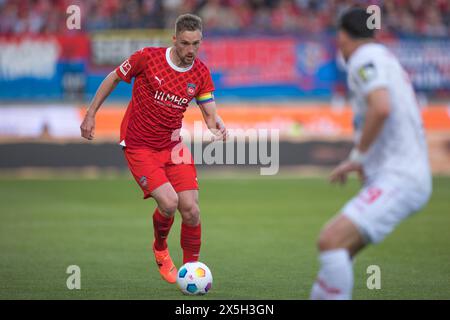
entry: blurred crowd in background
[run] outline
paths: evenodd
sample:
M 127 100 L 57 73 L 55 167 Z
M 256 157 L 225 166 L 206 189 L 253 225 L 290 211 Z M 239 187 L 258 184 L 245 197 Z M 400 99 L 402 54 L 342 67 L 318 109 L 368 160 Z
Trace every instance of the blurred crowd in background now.
M 66 10 L 68 6 L 74 4 L 80 6 L 82 30 L 92 31 L 110 29 L 149 28 L 172 28 L 176 17 L 180 14 L 189 12 L 198 14 L 204 19 L 205 32 L 290 32 L 319 33 L 334 30 L 339 13 L 351 6 L 358 5 L 378 4 L 382 9 L 382 29 L 386 32 L 402 35 L 443 36 L 450 36 L 450 0 L 388 0 L 382 1 L 332 0 L 135 0 L 0 0 L 0 34 L 11 34 L 70 32 L 65 28 L 67 16 Z

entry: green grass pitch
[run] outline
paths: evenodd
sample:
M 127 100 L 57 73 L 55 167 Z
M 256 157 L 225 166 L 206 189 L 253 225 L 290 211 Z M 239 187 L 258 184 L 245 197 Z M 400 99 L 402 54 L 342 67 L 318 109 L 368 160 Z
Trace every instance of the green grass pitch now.
M 315 245 L 317 235 L 323 225 L 359 188 L 355 180 L 343 188 L 331 186 L 322 178 L 278 178 L 224 179 L 204 178 L 200 175 L 200 205 L 202 213 L 203 238 L 201 260 L 211 268 L 214 278 L 213 289 L 205 297 L 187 297 L 182 295 L 175 286 L 164 282 L 160 278 L 151 252 L 152 236 L 151 215 L 155 206 L 153 200 L 142 200 L 140 191 L 134 181 L 129 178 L 33 180 L 0 179 L 0 299 L 307 299 L 318 268 Z M 382 243 L 365 250 L 355 261 L 354 299 L 450 299 L 450 178 L 434 178 L 434 195 L 426 208 L 406 221 Z M 182 252 L 179 245 L 180 217 L 178 214 L 168 241 L 176 265 L 180 266 Z M 66 286 L 66 267 L 77 264 L 81 269 L 81 290 L 68 290 Z M 378 265 L 381 269 L 381 290 L 368 290 L 366 284 L 369 275 L 365 272 L 370 265 Z

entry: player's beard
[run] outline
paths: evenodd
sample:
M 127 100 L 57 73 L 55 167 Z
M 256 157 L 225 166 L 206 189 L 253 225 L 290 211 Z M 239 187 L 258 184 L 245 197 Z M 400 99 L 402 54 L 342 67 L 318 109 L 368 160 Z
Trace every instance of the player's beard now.
M 189 59 L 187 54 L 183 56 L 176 50 L 175 51 L 176 54 L 180 60 L 182 64 L 182 67 L 187 67 L 191 65 L 195 59 L 195 54 L 192 55 Z
M 186 67 L 191 65 L 195 59 L 195 55 L 193 55 L 190 57 L 187 55 L 182 58 L 184 59 L 181 59 L 182 62 Z

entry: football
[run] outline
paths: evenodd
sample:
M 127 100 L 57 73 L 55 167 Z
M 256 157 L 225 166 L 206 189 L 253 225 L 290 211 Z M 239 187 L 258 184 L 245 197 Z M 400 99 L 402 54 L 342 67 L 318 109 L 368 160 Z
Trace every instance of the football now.
M 211 271 L 204 263 L 198 262 L 189 262 L 180 267 L 178 271 L 177 278 L 177 284 L 179 288 L 184 294 L 191 295 L 203 295 L 207 293 L 211 289 L 213 280 Z

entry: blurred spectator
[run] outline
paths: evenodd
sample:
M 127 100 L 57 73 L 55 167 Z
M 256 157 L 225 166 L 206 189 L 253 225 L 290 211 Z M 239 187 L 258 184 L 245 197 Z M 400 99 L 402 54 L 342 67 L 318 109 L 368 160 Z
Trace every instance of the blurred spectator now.
M 65 26 L 67 16 L 66 9 L 71 4 L 79 5 L 81 9 L 82 30 L 92 31 L 110 29 L 149 28 L 172 28 L 176 17 L 180 14 L 190 12 L 198 14 L 203 18 L 206 31 L 260 31 L 314 33 L 335 30 L 337 18 L 342 11 L 352 6 L 374 4 L 382 6 L 382 27 L 385 32 L 405 35 L 450 36 L 450 0 L 374 0 L 370 1 L 354 0 L 157 0 L 0 0 L 0 34 L 30 33 L 35 34 L 68 31 Z
M 244 27 L 242 23 L 238 14 L 239 3 L 232 5 L 226 5 L 220 0 L 209 0 L 211 1 L 206 1 L 200 9 L 198 13 L 204 20 L 205 29 L 210 31 L 219 30 L 227 31 L 236 30 L 242 29 Z

